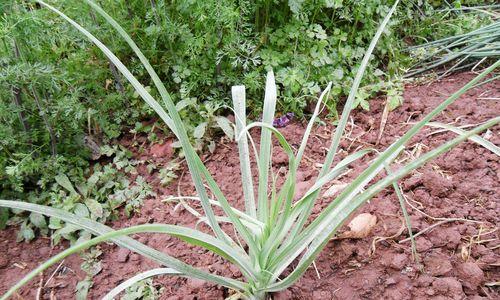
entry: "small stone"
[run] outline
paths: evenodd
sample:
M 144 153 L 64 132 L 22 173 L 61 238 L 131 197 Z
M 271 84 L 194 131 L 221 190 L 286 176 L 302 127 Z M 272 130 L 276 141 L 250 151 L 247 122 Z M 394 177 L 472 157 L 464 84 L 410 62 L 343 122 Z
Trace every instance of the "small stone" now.
M 461 281 L 464 287 L 473 291 L 477 290 L 477 288 L 481 285 L 484 280 L 484 272 L 480 269 L 478 265 L 472 262 L 467 262 L 458 266 L 457 269 L 458 277 Z
M 303 181 L 297 183 L 295 189 L 295 193 L 294 200 L 298 200 L 303 196 L 304 196 L 307 191 L 313 186 L 314 182 L 312 181 Z
M 273 165 L 284 165 L 288 164 L 289 160 L 289 158 L 286 152 L 285 153 L 282 149 L 278 148 L 274 154 L 273 152 L 272 161 Z
M 116 257 L 116 261 L 121 263 L 125 263 L 127 260 L 131 252 L 131 251 L 125 248 L 120 248 L 117 253 Z
M 240 271 L 237 266 L 236 266 L 232 264 L 229 267 L 229 269 L 233 275 L 233 276 L 238 277 L 240 277 L 242 275 Z
M 434 247 L 439 247 L 446 246 L 448 249 L 453 250 L 457 248 L 461 241 L 461 235 L 457 228 L 441 228 L 443 229 L 433 231 L 429 236 L 430 240 Z
M 367 237 L 376 224 L 377 222 L 377 217 L 369 213 L 361 213 L 353 218 L 349 223 L 348 226 L 350 230 L 346 231 L 339 235 L 339 238 L 343 239 L 344 238 L 349 238 L 358 239 Z
M 453 189 L 453 185 L 452 181 L 440 175 L 433 171 L 425 171 L 423 175 L 423 184 L 429 191 L 432 196 L 439 197 L 445 196 Z
M 132 253 L 130 256 L 130 260 L 136 262 L 140 261 L 141 259 L 141 255 L 140 255 L 136 253 Z
M 149 240 L 150 239 L 146 236 L 142 236 L 138 238 L 138 241 L 144 244 L 147 244 Z
M 414 189 L 420 185 L 421 185 L 423 181 L 422 179 L 422 175 L 418 173 L 412 176 L 404 181 L 403 184 L 403 186 L 405 190 L 406 191 Z
M 138 225 L 147 224 L 148 222 L 148 218 L 144 216 L 140 217 L 139 217 L 136 222 L 137 222 Z
M 429 289 L 426 289 L 425 293 L 430 296 L 436 295 L 435 294 L 435 290 L 431 288 L 427 288 Z

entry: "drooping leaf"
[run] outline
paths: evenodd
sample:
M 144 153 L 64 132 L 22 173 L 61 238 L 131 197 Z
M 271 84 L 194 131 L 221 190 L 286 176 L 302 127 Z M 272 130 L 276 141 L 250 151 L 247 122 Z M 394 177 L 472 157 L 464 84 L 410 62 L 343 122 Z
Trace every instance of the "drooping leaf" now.
M 232 125 L 230 121 L 225 117 L 221 116 L 217 116 L 215 119 L 218 125 L 228 137 L 232 140 L 234 139 L 234 130 Z

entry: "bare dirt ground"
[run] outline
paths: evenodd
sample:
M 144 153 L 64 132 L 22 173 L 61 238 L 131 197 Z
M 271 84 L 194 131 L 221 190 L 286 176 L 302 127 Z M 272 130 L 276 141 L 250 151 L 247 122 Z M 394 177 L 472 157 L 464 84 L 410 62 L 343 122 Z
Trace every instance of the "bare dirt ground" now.
M 368 238 L 332 240 L 316 260 L 316 269 L 311 267 L 297 283 L 286 291 L 272 295 L 274 299 L 500 299 L 499 289 L 490 285 L 500 280 L 500 234 L 498 227 L 500 216 L 500 158 L 473 142 L 466 142 L 414 172 L 400 182 L 408 203 L 414 233 L 425 231 L 416 239 L 420 260 L 419 264 L 412 259 L 408 233 L 405 229 L 398 199 L 389 187 L 355 213 L 367 212 L 377 216 L 377 224 Z M 409 128 L 409 123 L 416 121 L 472 78 L 474 74 L 462 73 L 427 85 L 407 86 L 404 93 L 404 104 L 389 114 L 383 133 L 379 141 L 380 123 L 385 99 L 376 99 L 370 102 L 371 112 L 355 111 L 347 130 L 349 135 L 341 144 L 343 151 L 336 160 L 361 147 L 372 147 L 383 149 Z M 49 238 L 38 238 L 30 244 L 15 242 L 16 228 L 10 228 L 0 232 L 0 294 L 41 262 L 61 250 L 63 246 L 51 247 Z M 164 223 L 184 225 L 193 227 L 197 219 L 181 207 L 175 210 L 176 203 L 165 203 L 160 200 L 180 192 L 184 195 L 194 195 L 194 189 L 187 173 L 168 187 L 161 187 L 157 174 L 148 175 L 145 167 L 139 170 L 156 189 L 157 197 L 146 201 L 140 212 L 129 219 L 124 218 L 110 224 L 114 228 L 146 223 Z M 480 123 L 500 114 L 500 84 L 496 81 L 472 90 L 446 109 L 436 120 L 460 126 Z M 95 278 L 88 299 L 98 299 L 117 284 L 139 272 L 158 265 L 135 254 L 112 245 L 101 245 L 104 253 L 101 257 L 103 269 Z M 40 286 L 42 299 L 74 299 L 75 284 L 85 276 L 80 269 L 81 259 L 76 255 L 66 259 L 55 274 L 53 268 L 19 292 L 19 299 L 34 299 Z M 198 267 L 220 275 L 240 278 L 241 272 L 217 256 L 164 235 L 150 234 L 137 237 L 140 241 Z M 238 207 L 242 206 L 242 197 L 237 150 L 235 144 L 222 140 L 213 154 L 204 155 L 207 166 L 229 200 Z M 155 285 L 164 287 L 161 299 L 223 299 L 232 293 L 225 288 L 196 280 L 171 277 L 155 278 Z M 298 193 L 305 192 L 319 172 L 314 163 L 323 161 L 333 126 L 322 126 L 315 129 L 299 172 Z M 434 133 L 436 129 L 426 128 L 408 144 L 404 154 L 398 159 L 400 165 L 455 136 L 448 132 Z M 173 156 L 169 146 L 156 146 L 140 153 L 131 146 L 132 140 L 125 138 L 120 142 L 135 152 L 136 158 L 155 161 L 159 165 L 167 163 Z M 299 146 L 306 123 L 296 121 L 280 130 L 293 146 Z M 354 164 L 350 170 L 337 184 L 350 181 L 366 167 L 372 156 Z M 273 157 L 274 168 L 286 167 L 287 157 L 279 151 Z M 500 137 L 496 126 L 486 135 L 493 144 L 500 145 Z M 314 210 L 315 215 L 333 198 L 319 198 Z M 45 285 L 52 273 L 53 278 Z

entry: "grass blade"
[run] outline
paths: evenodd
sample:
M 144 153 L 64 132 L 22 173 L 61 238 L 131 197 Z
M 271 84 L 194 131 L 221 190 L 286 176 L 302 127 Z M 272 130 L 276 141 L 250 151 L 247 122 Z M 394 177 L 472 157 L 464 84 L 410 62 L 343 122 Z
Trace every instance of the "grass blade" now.
M 240 137 L 237 141 L 238 145 L 240 164 L 240 166 L 245 203 L 246 213 L 252 217 L 256 217 L 256 211 L 253 180 L 252 177 L 247 135 Z M 246 126 L 246 105 L 245 86 L 232 86 L 232 96 L 235 116 L 236 130 L 235 136 L 239 136 L 242 131 Z
M 398 199 L 407 228 L 408 232 L 411 242 L 412 256 L 414 260 L 418 263 L 419 261 L 418 252 L 417 254 L 416 244 L 412 229 L 411 222 L 409 215 L 406 208 L 404 195 L 397 181 L 393 181 L 392 185 Z M 386 167 L 386 171 L 388 175 L 389 175 L 393 174 L 389 167 Z
M 258 196 L 258 200 L 257 215 L 259 220 L 265 222 L 268 218 L 268 213 L 269 209 L 268 202 L 268 196 L 267 192 L 270 163 L 271 149 L 271 132 L 268 127 L 263 127 L 261 133 L 261 139 L 259 155 L 259 173 Z M 266 78 L 265 96 L 264 103 L 262 122 L 272 127 L 274 117 L 277 98 L 276 86 L 273 72 L 269 71 Z
M 358 89 L 374 49 L 383 32 L 396 8 L 400 0 L 396 0 L 394 4 L 378 28 L 376 33 L 371 42 L 364 56 L 360 66 L 357 72 L 344 107 L 341 118 L 333 136 L 332 142 L 319 175 L 318 178 L 322 177 L 328 172 L 331 167 L 341 139 L 348 121 L 348 118 L 352 110 Z M 315 202 L 320 192 L 317 192 L 311 199 L 303 213 L 299 218 L 297 227 L 300 232 L 309 217 Z
M 85 242 L 80 243 L 65 250 L 46 261 L 37 268 L 28 274 L 6 293 L 3 297 L 8 297 L 13 294 L 16 290 L 25 284 L 39 274 L 54 264 L 60 261 L 70 255 L 89 248 L 100 243 L 110 240 L 113 240 L 119 237 L 139 233 L 165 233 L 178 238 L 194 245 L 200 246 L 220 255 L 234 263 L 242 266 L 242 273 L 246 275 L 250 275 L 250 278 L 255 276 L 246 272 L 253 269 L 247 264 L 248 259 L 239 257 L 235 250 L 224 243 L 211 236 L 195 230 L 174 225 L 154 224 L 147 224 L 134 226 L 119 230 L 109 232 Z M 77 215 L 66 213 L 74 218 L 79 219 Z
M 480 145 L 489 150 L 498 156 L 500 156 L 500 147 L 497 146 L 491 142 L 477 135 L 476 135 L 469 137 L 469 140 L 474 142 Z M 428 126 L 438 128 L 440 128 L 453 132 L 457 134 L 464 134 L 467 132 L 466 131 L 460 128 L 447 124 L 436 122 L 430 122 L 426 125 Z
M 98 46 L 108 58 L 114 63 L 117 68 L 135 88 L 142 97 L 160 116 L 168 125 L 172 126 L 171 129 L 177 136 L 182 145 L 195 187 L 200 198 L 203 209 L 207 217 L 209 226 L 211 227 L 218 238 L 235 247 L 239 247 L 231 238 L 222 231 L 217 221 L 214 213 L 210 205 L 209 198 L 200 174 L 204 174 L 211 189 L 217 191 L 218 187 L 208 171 L 203 164 L 191 145 L 182 121 L 170 96 L 164 89 L 158 88 L 170 115 L 167 115 L 161 106 L 151 96 L 116 56 L 103 44 L 89 32 L 82 27 L 77 23 L 55 8 L 39 0 L 36 0 L 41 4 L 47 7 L 61 16 Z M 251 248 L 253 246 L 253 242 L 248 233 L 231 211 L 230 206 L 225 198 L 218 198 L 226 214 L 231 218 L 238 230 L 243 236 Z M 122 28 L 115 22 L 111 23 L 119 32 L 126 40 L 140 58 L 143 63 L 146 62 L 146 67 L 149 68 L 149 64 L 138 48 Z M 109 23 L 112 19 L 108 14 L 106 19 Z M 150 73 L 153 78 L 157 77 L 154 71 Z M 92 7 L 96 8 L 95 3 Z
M 129 237 L 119 237 L 112 240 L 118 245 L 140 254 L 165 266 L 170 267 L 188 276 L 212 282 L 235 289 L 245 289 L 245 284 L 235 280 L 211 274 L 197 269 L 181 261 L 145 245 Z M 76 217 L 72 214 L 66 212 L 62 210 L 43 206 L 19 201 L 0 200 L 0 207 L 4 207 L 30 211 L 57 218 L 62 220 L 68 223 L 73 224 L 95 235 L 103 235 L 114 231 L 111 228 L 102 224 L 88 219 Z
M 119 285 L 114 288 L 107 294 L 101 300 L 112 300 L 122 292 L 136 283 L 149 278 L 162 275 L 174 275 L 181 276 L 182 274 L 173 269 L 169 268 L 156 268 L 158 269 L 153 269 L 136 275 L 130 278 L 123 282 Z

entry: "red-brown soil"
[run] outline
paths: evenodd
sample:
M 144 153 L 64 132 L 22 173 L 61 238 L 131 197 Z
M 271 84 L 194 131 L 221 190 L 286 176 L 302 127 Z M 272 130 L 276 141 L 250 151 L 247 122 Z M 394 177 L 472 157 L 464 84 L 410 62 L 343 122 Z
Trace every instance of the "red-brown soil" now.
M 366 212 L 376 215 L 378 220 L 374 229 L 367 238 L 356 240 L 350 239 L 332 240 L 315 261 L 317 270 L 311 267 L 297 283 L 288 290 L 272 295 L 277 299 L 499 299 L 499 290 L 486 284 L 500 281 L 500 241 L 498 227 L 500 216 L 500 169 L 499 158 L 489 151 L 471 142 L 466 142 L 416 171 L 401 181 L 402 188 L 410 203 L 428 216 L 409 206 L 414 234 L 440 221 L 430 218 L 458 218 L 482 221 L 478 223 L 463 221 L 445 222 L 417 238 L 417 248 L 421 263 L 412 261 L 410 243 L 399 243 L 408 237 L 407 230 L 402 231 L 402 215 L 398 200 L 389 187 L 355 213 Z M 342 157 L 360 147 L 372 147 L 383 149 L 409 128 L 408 122 L 415 122 L 472 78 L 473 74 L 464 73 L 425 85 L 405 87 L 404 104 L 389 114 L 383 135 L 377 145 L 379 126 L 385 99 L 376 99 L 370 102 L 371 111 L 356 111 L 348 128 L 349 137 L 342 142 Z M 15 227 L 0 232 L 0 294 L 25 274 L 51 255 L 60 251 L 62 246 L 51 248 L 49 238 L 39 238 L 28 244 L 15 242 Z M 156 189 L 158 196 L 145 202 L 140 212 L 129 219 L 123 218 L 109 225 L 116 228 L 149 222 L 185 225 L 193 227 L 197 219 L 181 208 L 174 210 L 175 204 L 160 201 L 170 195 L 177 195 L 177 188 L 184 195 L 194 195 L 194 190 L 187 174 L 166 188 L 162 188 L 156 175 L 148 175 L 144 167 L 140 171 Z M 478 123 L 500 114 L 500 85 L 495 81 L 470 91 L 445 110 L 436 120 L 457 126 Z M 94 278 L 94 284 L 88 299 L 97 299 L 125 279 L 156 264 L 113 245 L 101 245 L 103 270 Z M 151 234 L 138 237 L 140 241 L 203 269 L 222 275 L 237 278 L 241 276 L 238 270 L 220 258 L 199 248 L 190 246 L 164 235 Z M 242 195 L 237 152 L 234 144 L 223 140 L 213 153 L 203 156 L 208 168 L 230 201 L 240 208 Z M 165 287 L 161 299 L 223 299 L 231 293 L 227 289 L 197 280 L 169 277 L 155 278 L 155 284 Z M 80 269 L 81 260 L 77 255 L 64 260 L 63 267 L 43 290 L 43 298 L 73 299 L 76 282 L 84 278 L 84 274 Z M 298 189 L 305 189 L 310 186 L 318 172 L 314 162 L 322 162 L 333 126 L 323 126 L 315 129 L 299 173 Z M 400 159 L 409 158 L 436 146 L 455 136 L 452 132 L 428 135 L 436 129 L 426 128 L 408 144 L 406 152 Z M 294 146 L 298 148 L 306 123 L 294 122 L 280 130 Z M 171 151 L 156 146 L 154 151 L 139 152 L 132 148 L 138 158 L 152 160 L 159 164 L 166 164 L 171 157 L 154 155 L 159 151 L 171 155 Z M 339 181 L 348 182 L 365 168 L 371 156 L 353 165 L 352 170 Z M 35 297 L 40 280 L 36 279 L 18 294 L 23 298 L 30 299 Z M 279 151 L 272 157 L 275 167 L 286 166 L 286 158 Z M 319 199 L 313 213 L 318 214 L 332 199 Z M 500 138 L 497 126 L 489 136 L 490 141 L 499 146 Z M 374 237 L 390 237 L 376 244 L 374 253 L 370 253 Z M 129 148 L 132 141 L 124 139 L 121 143 Z M 53 272 L 53 268 L 44 274 L 44 282 Z

